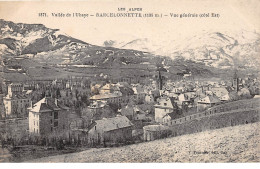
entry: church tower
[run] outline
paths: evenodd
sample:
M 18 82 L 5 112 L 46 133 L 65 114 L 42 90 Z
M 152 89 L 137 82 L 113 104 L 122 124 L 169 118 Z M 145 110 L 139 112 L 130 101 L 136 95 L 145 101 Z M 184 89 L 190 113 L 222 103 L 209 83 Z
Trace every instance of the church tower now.
M 158 88 L 160 91 L 161 89 L 162 91 L 163 81 L 160 70 L 159 69 L 158 80 Z
M 239 86 L 239 81 L 236 70 L 233 77 L 233 81 L 232 86 L 235 90 L 237 92 L 238 92 Z

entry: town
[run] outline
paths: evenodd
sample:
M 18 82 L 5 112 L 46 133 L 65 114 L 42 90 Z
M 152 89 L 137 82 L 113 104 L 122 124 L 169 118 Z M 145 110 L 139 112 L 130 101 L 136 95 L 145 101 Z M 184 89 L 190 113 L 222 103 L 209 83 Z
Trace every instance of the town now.
M 234 76 L 230 77 L 230 81 L 195 81 L 191 72 L 185 73 L 177 80 L 166 79 L 163 71 L 158 70 L 154 76 L 139 78 L 132 77 L 112 78 L 101 76 L 96 76 L 96 78 L 76 77 L 60 78 L 61 79 L 19 82 L 3 81 L 0 91 L 1 115 L 0 123 L 1 127 L 0 136 L 2 147 L 10 146 L 15 147 L 20 147 L 26 145 L 35 145 L 42 146 L 59 150 L 69 147 L 108 147 L 120 146 L 169 137 L 193 133 L 223 127 L 256 122 L 258 121 L 259 85 L 259 80 L 251 75 L 243 78 L 239 77 L 237 71 L 234 71 Z M 196 125 L 190 123 L 195 120 L 201 119 L 205 122 L 202 118 L 207 118 L 210 124 L 203 124 L 199 121 Z M 224 122 L 220 120 L 218 114 L 223 112 L 227 114 Z M 239 117 L 242 111 L 243 118 Z

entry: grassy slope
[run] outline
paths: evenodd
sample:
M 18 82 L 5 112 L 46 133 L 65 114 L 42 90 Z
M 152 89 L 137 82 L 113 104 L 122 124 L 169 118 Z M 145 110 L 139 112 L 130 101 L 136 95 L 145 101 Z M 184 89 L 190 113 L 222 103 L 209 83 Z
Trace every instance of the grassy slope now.
M 38 159 L 32 162 L 259 162 L 260 158 L 259 147 L 260 149 L 259 128 L 260 122 L 256 123 L 225 128 L 188 135 L 171 138 L 133 145 L 115 148 L 93 149 L 77 153 L 63 155 Z

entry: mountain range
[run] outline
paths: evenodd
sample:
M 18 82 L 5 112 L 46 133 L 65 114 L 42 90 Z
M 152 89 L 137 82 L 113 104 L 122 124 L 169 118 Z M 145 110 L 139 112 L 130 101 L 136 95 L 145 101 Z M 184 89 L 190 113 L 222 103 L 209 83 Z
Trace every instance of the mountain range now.
M 17 56 L 21 56 L 28 57 L 32 58 L 41 62 L 45 62 L 55 64 L 79 64 L 101 65 L 108 65 L 112 63 L 121 62 L 120 60 L 127 62 L 135 63 L 139 63 L 138 57 L 143 56 L 147 52 L 143 52 L 134 50 L 117 49 L 112 47 L 102 47 L 90 44 L 74 38 L 61 32 L 57 29 L 52 29 L 48 28 L 41 24 L 31 24 L 15 23 L 8 21 L 0 20 L 0 32 L 1 36 L 0 41 L 0 55 L 8 57 Z M 123 59 L 121 57 L 127 57 Z
M 259 68 L 260 46 L 260 34 L 255 32 L 251 32 L 244 30 L 237 32 L 227 32 L 223 33 L 219 32 L 205 32 L 201 34 L 181 40 L 155 41 L 147 38 L 139 39 L 134 39 L 126 42 L 124 41 L 117 41 L 109 40 L 104 42 L 103 45 L 104 46 L 114 47 L 126 49 L 132 49 L 144 51 L 154 54 L 154 55 L 167 56 L 173 59 L 179 58 L 183 58 L 185 60 L 190 60 L 204 64 L 210 66 L 223 69 L 232 68 L 242 69 L 253 68 Z
M 83 65 L 104 68 L 123 68 L 140 69 L 148 71 L 155 70 L 160 67 L 171 74 L 177 74 L 185 71 L 189 71 L 195 75 L 205 75 L 210 76 L 215 75 L 218 70 L 224 72 L 228 69 L 235 69 L 247 70 L 248 68 L 258 70 L 259 63 L 260 43 L 260 37 L 258 33 L 245 31 L 236 35 L 234 33 L 229 35 L 219 32 L 205 33 L 201 35 L 197 35 L 183 40 L 153 41 L 147 38 L 141 39 L 134 39 L 130 41 L 118 41 L 108 40 L 104 42 L 103 46 L 94 45 L 72 37 L 62 32 L 58 29 L 51 29 L 46 27 L 42 24 L 32 24 L 16 23 L 0 19 L 0 54 L 5 59 L 9 59 L 19 57 L 30 59 L 29 63 L 50 65 Z

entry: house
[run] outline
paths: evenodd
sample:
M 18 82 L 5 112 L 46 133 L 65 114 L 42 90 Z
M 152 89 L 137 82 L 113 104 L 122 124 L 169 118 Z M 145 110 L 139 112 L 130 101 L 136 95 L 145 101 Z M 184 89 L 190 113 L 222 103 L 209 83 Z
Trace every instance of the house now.
M 131 139 L 132 137 L 132 128 L 133 124 L 130 121 L 126 116 L 116 116 L 118 117 L 109 118 L 105 118 L 101 120 L 97 120 L 92 122 L 89 127 L 88 132 L 88 142 L 93 144 L 97 143 L 99 144 L 108 143 L 117 143 L 126 141 Z
M 97 101 L 106 101 L 107 103 L 111 103 L 120 105 L 122 103 L 126 101 L 124 99 L 123 101 L 122 94 L 121 92 L 118 92 L 116 93 L 100 94 L 92 96 L 91 98 L 90 96 L 90 101 L 94 102 Z
M 23 85 L 19 83 L 13 83 L 9 85 L 8 86 L 8 93 L 6 97 L 3 97 L 3 101 L 5 110 L 5 116 L 7 116 L 12 117 L 10 116 L 19 117 L 26 117 L 28 116 L 28 112 L 27 108 L 30 106 L 31 102 L 30 94 L 28 91 L 24 91 Z
M 191 102 L 191 98 L 194 96 L 184 93 L 183 93 L 178 96 L 178 100 L 182 105 L 185 104 L 189 104 Z
M 148 126 L 144 126 L 143 129 L 144 132 L 143 137 L 144 141 L 152 141 L 157 139 L 169 137 L 167 136 L 171 134 L 168 126 L 160 125 L 146 125 Z
M 154 99 L 153 95 L 149 94 L 146 94 L 145 97 L 145 99 L 144 99 L 146 103 L 154 103 L 155 99 Z
M 209 90 L 212 91 L 212 93 L 218 97 L 220 100 L 223 96 L 228 95 L 229 92 L 228 91 L 225 87 L 214 87 Z
M 118 87 L 112 84 L 108 83 L 107 84 L 100 88 L 99 93 L 102 94 L 107 94 L 112 93 L 116 91 L 120 91 Z
M 169 91 L 165 90 L 159 90 L 160 94 L 160 96 L 168 96 L 169 95 Z
M 221 100 L 217 98 L 217 97 L 213 95 L 214 96 L 207 96 L 197 101 L 197 111 L 202 111 L 210 107 L 217 105 L 221 103 Z
M 179 94 L 185 92 L 185 88 L 183 87 L 177 87 L 173 88 L 171 92 L 174 93 Z
M 5 112 L 6 116 L 23 117 L 27 117 L 28 115 L 28 110 L 27 108 L 29 107 L 31 103 L 31 99 L 28 95 L 21 93 L 20 94 L 12 95 L 13 96 L 7 95 L 7 96 L 3 98 L 4 108 L 5 106 Z
M 99 120 L 105 118 L 109 118 L 117 116 L 107 103 L 106 101 L 102 101 L 98 100 L 99 101 L 95 101 L 88 106 L 87 108 L 83 108 L 82 111 L 82 117 L 88 120 L 89 122 L 91 119 L 95 120 Z
M 96 101 L 90 104 L 88 107 L 89 108 L 94 110 L 97 111 L 103 110 L 107 104 L 107 102 L 106 101 L 102 101 L 98 100 L 99 101 Z
M 183 114 L 180 114 L 180 113 L 176 111 L 176 112 L 169 113 L 164 116 L 163 119 L 163 124 L 166 124 L 171 121 L 175 119 L 182 118 L 183 116 Z
M 173 98 L 168 97 L 166 98 L 160 98 L 157 104 L 154 105 L 155 109 L 155 121 L 159 123 L 162 123 L 163 121 L 163 117 L 167 114 L 173 112 L 176 108 L 177 110 L 177 106 L 176 103 L 175 103 Z
M 176 101 L 177 104 L 180 109 L 187 110 L 188 106 L 192 106 L 191 103 L 193 103 L 193 94 L 192 96 L 191 92 L 187 93 L 183 93 L 179 95 L 177 100 Z
M 133 97 L 137 102 L 138 103 L 146 101 L 145 100 L 145 95 L 146 95 L 144 91 L 144 88 L 140 85 L 136 84 L 138 85 L 134 85 L 132 88 L 132 89 L 134 93 Z
M 57 99 L 50 98 L 45 97 L 33 105 L 29 108 L 29 131 L 30 135 L 43 136 L 55 135 L 57 136 L 64 133 L 68 130 L 69 126 L 68 121 L 69 108 L 68 108 L 60 103 Z
M 121 113 L 122 115 L 127 117 L 130 120 L 145 120 L 146 118 L 146 113 L 140 109 L 137 105 L 128 105 L 124 107 L 123 107 L 121 111 Z
M 200 87 L 202 88 L 198 88 L 196 91 L 196 95 L 201 98 L 206 97 L 206 93 L 207 89 L 206 91 L 204 87 Z
M 21 83 L 10 83 L 12 84 L 8 85 L 8 94 L 11 98 L 13 94 L 14 94 L 14 95 L 18 93 L 22 93 L 24 89 L 23 84 Z
M 174 98 L 176 100 L 177 100 L 179 95 L 175 93 L 170 92 L 168 96 Z
M 91 84 L 91 92 L 95 94 L 98 94 L 100 89 L 102 85 L 100 84 L 94 84 L 96 85 Z
M 107 103 L 121 105 L 125 105 L 129 102 L 130 98 L 134 95 L 134 91 L 129 87 L 128 86 L 124 86 L 117 84 L 118 85 L 114 85 L 106 84 L 103 89 L 100 90 L 100 94 L 92 96 L 90 99 L 92 102 L 100 100 L 101 101 L 107 101 Z

